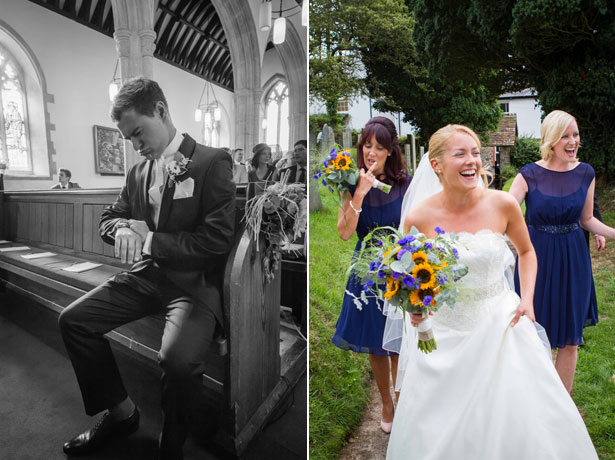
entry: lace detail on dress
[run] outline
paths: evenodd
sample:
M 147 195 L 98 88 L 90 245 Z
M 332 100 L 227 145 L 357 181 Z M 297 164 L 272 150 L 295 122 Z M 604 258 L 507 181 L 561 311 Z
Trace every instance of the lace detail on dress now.
M 505 279 L 505 271 L 514 259 L 503 235 L 487 230 L 474 233 L 459 233 L 460 244 L 456 246 L 460 255 L 460 261 L 468 266 L 468 273 L 458 284 L 459 294 L 454 308 L 445 305 L 440 308 L 433 318 L 433 322 L 460 331 L 470 331 L 490 312 L 501 304 L 495 298 L 512 291 Z

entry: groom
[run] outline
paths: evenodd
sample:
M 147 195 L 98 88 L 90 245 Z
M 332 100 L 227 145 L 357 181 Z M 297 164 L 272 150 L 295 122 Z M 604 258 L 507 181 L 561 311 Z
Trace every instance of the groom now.
M 232 180 L 232 160 L 224 151 L 199 145 L 188 135 L 179 133 L 172 122 L 165 96 L 156 82 L 141 77 L 124 84 L 113 102 L 111 116 L 125 139 L 129 139 L 144 160 L 129 169 L 125 184 L 114 204 L 104 210 L 100 224 L 100 234 L 104 241 L 115 246 L 115 254 L 123 263 L 134 264 L 129 270 L 116 275 L 66 308 L 60 316 L 59 326 L 79 384 L 87 415 L 103 414 L 97 425 L 63 444 L 64 452 L 70 455 L 88 454 L 110 439 L 136 431 L 139 423 L 139 411 L 126 392 L 105 333 L 136 319 L 162 311 L 167 317 L 158 358 L 163 371 L 162 388 L 163 429 L 159 440 L 162 459 L 181 459 L 183 444 L 189 428 L 198 416 L 203 417 L 201 374 L 215 330 L 222 322 L 221 288 L 225 262 L 234 237 L 235 186 Z

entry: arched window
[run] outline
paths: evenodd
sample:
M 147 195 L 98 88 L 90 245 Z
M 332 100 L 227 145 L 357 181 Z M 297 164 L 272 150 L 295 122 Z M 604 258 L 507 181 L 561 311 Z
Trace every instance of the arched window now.
M 283 151 L 289 147 L 289 133 L 290 129 L 289 120 L 289 111 L 288 86 L 284 81 L 280 80 L 272 86 L 265 99 L 265 115 L 267 120 L 265 134 L 265 143 L 270 145 L 275 144 L 282 146 Z
M 15 60 L 5 48 L 0 47 L 0 161 L 7 163 L 9 171 L 32 171 L 31 160 L 28 146 L 26 102 L 26 96 L 23 81 L 23 73 Z

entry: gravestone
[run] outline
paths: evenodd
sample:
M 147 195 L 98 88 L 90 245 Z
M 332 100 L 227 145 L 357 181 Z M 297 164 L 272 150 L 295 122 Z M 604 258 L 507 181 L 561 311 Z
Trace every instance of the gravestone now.
M 332 128 L 325 124 L 322 129 L 321 149 L 321 153 L 328 153 L 336 142 L 335 141 L 335 136 Z
M 350 149 L 352 146 L 352 132 L 351 128 L 347 126 L 343 131 L 343 149 L 346 150 Z

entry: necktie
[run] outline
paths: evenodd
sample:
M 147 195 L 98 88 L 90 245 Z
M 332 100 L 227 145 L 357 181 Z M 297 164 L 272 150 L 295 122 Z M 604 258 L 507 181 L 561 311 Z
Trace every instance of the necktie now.
M 164 164 L 162 159 L 155 161 L 152 167 L 152 173 L 151 186 L 148 191 L 150 199 L 150 208 L 152 220 L 157 225 L 164 186 L 165 183 L 164 178 Z

